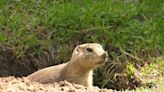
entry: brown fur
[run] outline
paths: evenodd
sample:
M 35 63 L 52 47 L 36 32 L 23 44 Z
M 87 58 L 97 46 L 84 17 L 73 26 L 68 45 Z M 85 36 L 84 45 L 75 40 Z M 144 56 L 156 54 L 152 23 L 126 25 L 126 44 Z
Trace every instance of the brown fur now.
M 95 68 L 103 65 L 106 60 L 107 62 L 108 55 L 106 51 L 104 51 L 101 45 L 97 43 L 88 43 L 80 45 L 79 45 L 75 48 L 70 61 L 69 62 L 58 65 L 45 68 L 38 71 L 26 77 L 30 80 L 42 83 L 50 83 L 62 81 L 66 80 L 67 81 L 74 83 L 80 84 L 89 87 L 87 86 L 92 86 L 92 77 L 93 69 L 95 69 Z

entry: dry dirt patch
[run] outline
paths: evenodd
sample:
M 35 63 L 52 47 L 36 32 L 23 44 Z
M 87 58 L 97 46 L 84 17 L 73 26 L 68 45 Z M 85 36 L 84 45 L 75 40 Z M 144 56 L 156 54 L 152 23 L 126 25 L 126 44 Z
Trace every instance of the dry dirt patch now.
M 88 88 L 81 85 L 76 84 L 67 82 L 68 81 L 62 81 L 58 83 L 45 84 L 41 84 L 36 82 L 31 82 L 25 78 L 23 76 L 23 78 L 7 77 L 1 77 L 0 80 L 0 92 L 90 92 L 90 90 Z M 113 92 L 113 90 L 101 89 L 97 87 L 94 87 L 92 90 L 92 92 Z

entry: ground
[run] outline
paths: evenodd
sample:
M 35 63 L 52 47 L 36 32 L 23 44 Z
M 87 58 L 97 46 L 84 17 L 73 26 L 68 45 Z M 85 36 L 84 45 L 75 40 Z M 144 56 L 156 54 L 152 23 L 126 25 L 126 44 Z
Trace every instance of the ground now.
M 25 78 L 23 76 L 23 78 L 7 77 L 3 77 L 1 78 L 0 79 L 0 88 L 1 92 L 89 92 L 89 89 L 88 88 L 81 85 L 76 84 L 67 82 L 68 81 L 62 81 L 58 83 L 44 84 L 37 83 L 35 82 L 31 82 Z M 112 90 L 102 89 L 97 88 L 99 87 L 94 87 L 93 92 L 112 92 Z

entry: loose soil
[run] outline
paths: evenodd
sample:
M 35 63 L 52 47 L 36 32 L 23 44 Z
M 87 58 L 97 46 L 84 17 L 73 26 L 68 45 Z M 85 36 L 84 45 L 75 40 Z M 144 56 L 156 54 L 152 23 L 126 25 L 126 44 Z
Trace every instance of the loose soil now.
M 113 90 L 107 89 L 101 89 L 97 87 L 93 87 L 93 89 L 91 90 L 86 87 L 85 87 L 81 85 L 76 84 L 67 82 L 68 81 L 62 81 L 58 83 L 42 84 L 35 82 L 31 82 L 24 77 L 20 78 L 18 78 L 10 76 L 11 77 L 1 77 L 0 80 L 0 92 L 113 92 Z

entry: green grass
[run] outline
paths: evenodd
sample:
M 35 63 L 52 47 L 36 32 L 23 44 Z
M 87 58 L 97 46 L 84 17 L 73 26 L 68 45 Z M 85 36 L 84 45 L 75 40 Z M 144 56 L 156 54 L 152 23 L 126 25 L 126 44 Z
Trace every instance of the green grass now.
M 136 57 L 144 59 L 144 60 L 150 58 L 146 56 L 150 56 L 151 57 L 159 55 L 163 55 L 164 51 L 164 0 L 93 0 L 95 1 L 87 0 L 80 1 L 74 0 L 11 0 L 0 0 L 0 45 L 9 45 L 12 49 L 17 57 L 24 57 L 29 55 L 29 50 L 32 50 L 32 53 L 40 53 L 44 50 L 54 46 L 57 48 L 58 55 L 57 57 L 59 61 L 65 61 L 69 60 L 71 54 L 73 49 L 76 45 L 80 43 L 91 42 L 97 42 L 103 45 L 103 46 L 112 56 L 115 60 L 120 54 L 120 50 L 118 53 L 117 49 L 120 48 Z M 129 73 L 133 75 L 133 68 L 129 66 Z
M 98 42 L 103 44 L 107 46 L 110 44 L 116 47 L 121 47 L 125 49 L 130 49 L 132 52 L 140 50 L 148 50 L 152 49 L 153 50 L 157 49 L 161 52 L 163 52 L 163 36 L 164 32 L 163 31 L 164 21 L 163 17 L 164 13 L 163 6 L 163 0 L 157 0 L 159 1 L 151 0 L 151 2 L 148 0 L 139 1 L 137 0 L 129 1 L 127 0 L 123 1 L 119 0 L 115 1 L 110 1 L 106 0 L 100 1 L 90 1 L 86 0 L 82 1 L 76 1 L 72 0 L 67 2 L 63 0 L 59 1 L 55 1 L 44 0 L 36 1 L 32 0 L 28 1 L 23 0 L 17 1 L 11 1 L 3 0 L 0 2 L 1 8 L 0 25 L 2 31 L 8 31 L 13 35 L 6 38 L 8 38 L 6 42 L 10 43 L 11 40 L 15 41 L 18 37 L 21 43 L 23 42 L 27 35 L 34 35 L 32 39 L 43 41 L 45 39 L 50 39 L 47 37 L 37 37 L 38 33 L 35 31 L 43 32 L 50 35 L 54 36 L 53 43 L 57 42 L 57 43 L 61 44 L 69 42 L 76 34 L 78 32 L 82 33 L 86 31 L 89 33 L 83 36 L 85 42 Z M 26 43 L 27 47 L 31 47 L 31 43 Z M 32 45 L 37 44 L 41 42 L 35 41 Z M 87 31 L 91 31 L 91 33 Z M 90 34 L 93 33 L 94 35 Z

